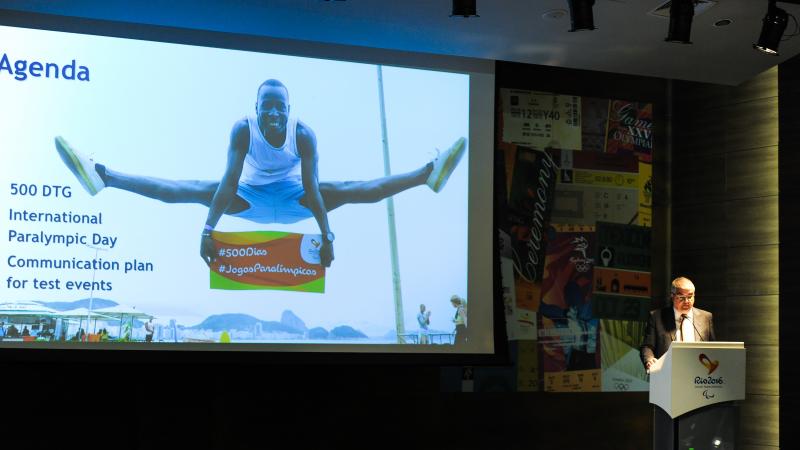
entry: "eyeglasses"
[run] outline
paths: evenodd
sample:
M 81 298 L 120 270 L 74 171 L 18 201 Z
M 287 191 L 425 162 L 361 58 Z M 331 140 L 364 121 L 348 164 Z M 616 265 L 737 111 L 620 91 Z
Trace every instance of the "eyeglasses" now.
M 694 298 L 694 294 L 686 295 L 679 295 L 673 294 L 673 297 L 678 300 L 678 301 L 683 302 L 693 301 Z

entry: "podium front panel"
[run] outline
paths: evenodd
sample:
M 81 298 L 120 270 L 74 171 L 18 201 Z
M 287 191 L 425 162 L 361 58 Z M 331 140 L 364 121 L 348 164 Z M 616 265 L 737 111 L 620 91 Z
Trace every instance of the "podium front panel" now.
M 720 343 L 673 343 L 670 350 L 672 354 L 672 370 L 671 383 L 672 407 L 669 413 L 673 418 L 694 410 L 718 403 L 745 399 L 745 351 L 741 342 L 736 346 L 725 346 Z

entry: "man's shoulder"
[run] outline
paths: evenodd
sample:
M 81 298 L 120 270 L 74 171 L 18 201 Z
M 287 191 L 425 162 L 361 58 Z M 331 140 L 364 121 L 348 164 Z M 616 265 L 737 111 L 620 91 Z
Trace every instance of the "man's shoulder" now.
M 232 127 L 232 132 L 235 133 L 240 132 L 238 133 L 245 132 L 249 134 L 249 121 L 247 117 L 243 117 L 235 122 L 234 123 Z
M 712 313 L 708 311 L 698 308 L 694 308 L 694 314 L 698 317 L 711 317 Z
M 315 134 L 311 128 L 301 120 L 297 119 L 296 130 L 296 139 L 298 151 L 302 154 L 312 155 L 316 149 L 316 138 Z
M 315 139 L 315 134 L 312 128 L 307 124 L 300 119 L 296 119 L 296 135 L 298 139 Z
M 232 127 L 230 140 L 233 148 L 243 152 L 249 148 L 250 142 L 250 126 L 247 118 L 245 117 L 236 121 Z

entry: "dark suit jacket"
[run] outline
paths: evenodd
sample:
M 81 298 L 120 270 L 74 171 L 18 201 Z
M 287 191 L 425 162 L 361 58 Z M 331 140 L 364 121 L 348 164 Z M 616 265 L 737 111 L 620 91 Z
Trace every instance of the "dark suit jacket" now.
M 668 349 L 671 343 L 677 339 L 677 326 L 674 316 L 673 305 L 649 312 L 650 313 L 645 332 L 645 338 L 640 347 L 640 355 L 644 365 L 649 358 L 660 358 Z M 715 341 L 715 336 L 713 325 L 713 318 L 711 313 L 697 308 L 693 308 L 694 334 L 695 341 Z

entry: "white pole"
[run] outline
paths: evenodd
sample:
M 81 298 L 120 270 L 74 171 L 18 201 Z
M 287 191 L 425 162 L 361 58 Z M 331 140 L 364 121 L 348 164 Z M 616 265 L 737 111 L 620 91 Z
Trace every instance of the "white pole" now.
M 99 251 L 106 251 L 109 249 L 106 249 L 87 244 L 83 244 L 95 250 L 95 256 L 93 264 L 93 268 L 91 288 L 87 314 L 87 327 L 86 340 L 88 343 L 88 331 L 90 330 L 91 320 L 91 316 L 93 305 L 94 293 L 94 289 L 96 277 L 96 267 Z M 78 332 L 80 336 L 80 327 Z M 95 329 L 96 327 L 96 320 L 95 322 Z
M 401 337 L 405 332 L 403 306 L 399 265 L 399 257 L 398 253 L 394 206 L 392 197 L 387 197 L 387 211 L 391 257 L 393 287 L 395 308 L 395 318 L 397 334 L 397 343 L 403 343 Z M 388 134 L 386 122 L 386 118 L 382 70 L 382 66 L 378 64 L 377 69 L 381 122 L 382 141 L 383 147 L 384 171 L 384 176 L 390 176 L 391 172 L 389 155 Z

